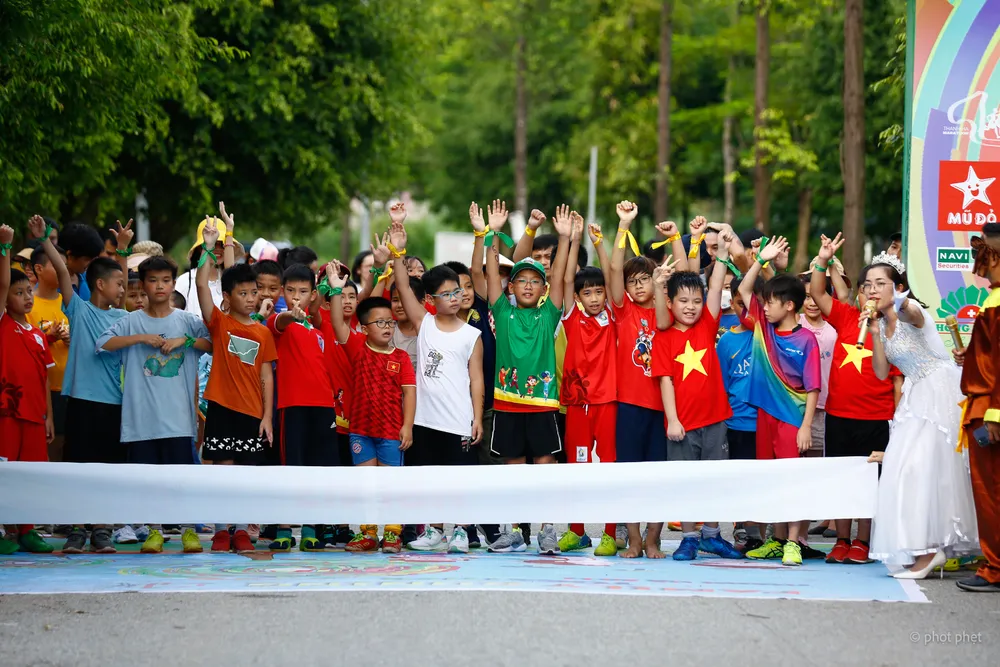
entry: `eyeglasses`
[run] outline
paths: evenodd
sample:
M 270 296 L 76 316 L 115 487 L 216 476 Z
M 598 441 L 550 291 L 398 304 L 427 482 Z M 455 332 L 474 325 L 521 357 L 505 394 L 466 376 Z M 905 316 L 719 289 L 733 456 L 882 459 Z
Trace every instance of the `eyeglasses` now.
M 544 283 L 540 280 L 536 279 L 527 279 L 521 278 L 514 281 L 514 283 L 522 287 L 530 286 L 531 287 L 539 287 Z
M 641 275 L 641 276 L 629 278 L 626 284 L 631 287 L 642 286 L 647 285 L 652 282 L 652 277 L 648 275 Z
M 462 297 L 464 290 L 460 288 L 448 292 L 430 295 L 433 297 L 445 299 L 447 300 L 458 299 Z
M 369 325 L 374 325 L 381 329 L 394 328 L 396 327 L 397 323 L 394 319 L 378 319 L 366 323 Z
M 877 281 L 873 283 L 871 282 L 866 282 L 861 284 L 861 289 L 865 291 L 871 291 L 872 289 L 883 290 L 887 287 L 892 285 L 892 283 L 887 281 Z

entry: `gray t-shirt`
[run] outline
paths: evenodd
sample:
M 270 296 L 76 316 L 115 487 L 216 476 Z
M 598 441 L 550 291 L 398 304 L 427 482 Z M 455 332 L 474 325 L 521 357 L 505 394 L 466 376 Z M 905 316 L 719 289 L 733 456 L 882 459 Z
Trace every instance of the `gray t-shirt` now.
M 159 349 L 140 344 L 123 348 L 121 352 L 124 371 L 121 436 L 122 442 L 130 442 L 179 437 L 195 437 L 197 430 L 194 393 L 197 377 L 198 359 L 203 353 L 193 348 L 179 348 L 169 355 L 163 355 Z M 187 335 L 197 338 L 210 338 L 207 328 L 200 317 L 175 309 L 168 317 L 154 318 L 141 311 L 135 311 L 120 319 L 96 341 L 97 353 L 104 353 L 103 346 L 111 337 L 153 334 L 166 338 L 182 338 Z

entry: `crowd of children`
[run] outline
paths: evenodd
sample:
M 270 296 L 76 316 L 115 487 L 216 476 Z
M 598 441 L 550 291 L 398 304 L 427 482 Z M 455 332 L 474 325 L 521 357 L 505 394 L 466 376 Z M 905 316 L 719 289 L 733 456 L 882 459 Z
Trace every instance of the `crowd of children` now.
M 671 221 L 657 225 L 659 239 L 641 250 L 631 230 L 639 208 L 626 200 L 617 205 L 618 228 L 609 256 L 601 229 L 562 205 L 551 219 L 555 235 L 537 235 L 547 216 L 535 210 L 517 247 L 506 233 L 506 204 L 496 200 L 485 210 L 469 207 L 475 245 L 469 266 L 454 261 L 430 268 L 406 251 L 405 204 L 390 208 L 390 228 L 349 266 L 333 259 L 320 267 L 316 253 L 304 246 L 279 251 L 261 238 L 246 253 L 234 237 L 234 218 L 224 208 L 199 224 L 187 274 L 150 245 L 136 263 L 130 224 L 117 226 L 104 238 L 81 224 L 61 230 L 37 215 L 27 223 L 34 250 L 11 257 L 12 229 L 0 226 L 0 379 L 0 455 L 9 460 L 165 464 L 363 466 L 594 463 L 859 456 L 886 450 L 904 376 L 887 362 L 876 334 L 859 341 L 859 325 L 887 305 L 865 281 L 854 303 L 835 253 L 843 240 L 823 237 L 821 250 L 804 275 L 787 274 L 788 242 L 694 218 L 686 235 Z M 818 557 L 833 563 L 869 562 L 872 521 L 843 518 L 829 519 L 838 539 L 829 554 L 808 546 L 809 517 L 769 527 L 749 520 L 736 525 L 733 544 L 722 537 L 720 526 L 707 515 L 702 523 L 684 522 L 673 560 L 693 560 L 703 551 L 723 558 L 779 559 L 787 566 Z M 466 551 L 484 541 L 492 552 L 522 551 L 530 541 L 530 524 L 459 526 L 446 538 L 441 516 L 422 526 L 365 525 L 354 535 L 346 525 L 302 526 L 299 549 Z M 551 522 L 539 526 L 537 549 L 545 555 L 594 547 L 595 555 L 660 558 L 663 521 L 650 521 L 644 535 L 634 517 L 626 525 L 607 524 L 596 547 L 578 522 L 560 536 Z M 260 532 L 257 526 L 216 524 L 211 551 L 251 551 Z M 18 526 L 15 539 L 0 540 L 2 550 L 52 551 L 32 526 Z M 114 552 L 111 525 L 92 525 L 89 536 L 93 551 Z M 297 545 L 290 525 L 271 526 L 270 549 L 285 552 Z M 74 526 L 62 551 L 77 554 L 87 544 L 87 526 Z M 143 552 L 163 550 L 163 528 L 146 526 Z M 181 541 L 186 552 L 203 550 L 194 526 L 183 526 Z M 598 268 L 587 266 L 584 233 L 596 247 Z

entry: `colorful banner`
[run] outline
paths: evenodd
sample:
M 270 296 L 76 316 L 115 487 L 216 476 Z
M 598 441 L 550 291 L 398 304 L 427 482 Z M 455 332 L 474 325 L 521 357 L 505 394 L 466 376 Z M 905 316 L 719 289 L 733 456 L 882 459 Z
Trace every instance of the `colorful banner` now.
M 964 334 L 971 332 L 972 322 L 987 294 L 986 282 L 971 275 L 970 240 L 986 222 L 995 222 L 1000 212 L 1000 67 L 1000 0 L 909 0 L 907 22 L 906 144 L 904 203 L 904 243 L 908 277 L 916 295 L 927 303 L 948 346 L 952 345 L 944 326 L 945 317 L 955 315 Z

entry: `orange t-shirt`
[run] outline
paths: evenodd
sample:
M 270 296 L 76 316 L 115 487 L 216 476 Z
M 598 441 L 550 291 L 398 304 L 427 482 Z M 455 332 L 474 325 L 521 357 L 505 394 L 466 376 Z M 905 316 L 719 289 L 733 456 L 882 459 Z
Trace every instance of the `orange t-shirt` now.
M 248 325 L 241 324 L 232 317 L 215 308 L 208 327 L 213 343 L 213 359 L 211 371 L 205 392 L 205 399 L 214 402 L 231 410 L 259 418 L 263 417 L 263 397 L 259 371 L 263 363 L 270 363 L 278 358 L 272 334 L 265 325 L 255 323 Z

